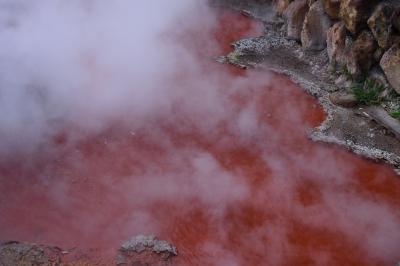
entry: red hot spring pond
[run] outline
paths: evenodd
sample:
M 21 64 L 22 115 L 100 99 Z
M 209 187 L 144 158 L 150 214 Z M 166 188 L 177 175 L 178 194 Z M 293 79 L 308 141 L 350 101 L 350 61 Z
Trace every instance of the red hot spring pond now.
M 201 28 L 191 29 L 180 39 L 198 60 L 194 78 L 183 62 L 176 70 L 176 84 L 181 90 L 168 117 L 141 122 L 133 131 L 127 122 L 117 123 L 93 137 L 81 138 L 77 143 L 70 144 L 68 131 L 54 139 L 53 145 L 29 160 L 22 159 L 0 165 L 0 240 L 18 240 L 59 246 L 64 248 L 77 247 L 105 260 L 112 258 L 118 247 L 126 240 L 138 234 L 153 234 L 176 245 L 180 253 L 175 262 L 180 265 L 393 265 L 400 260 L 400 181 L 391 168 L 359 157 L 337 147 L 311 142 L 307 137 L 308 133 L 324 120 L 324 113 L 318 102 L 284 76 L 252 70 L 242 70 L 214 62 L 213 57 L 229 52 L 231 42 L 240 38 L 260 35 L 261 26 L 239 14 L 221 11 L 217 26 L 211 31 Z M 210 39 L 216 40 L 217 46 L 207 49 L 202 49 Z M 196 85 L 200 79 L 202 86 Z

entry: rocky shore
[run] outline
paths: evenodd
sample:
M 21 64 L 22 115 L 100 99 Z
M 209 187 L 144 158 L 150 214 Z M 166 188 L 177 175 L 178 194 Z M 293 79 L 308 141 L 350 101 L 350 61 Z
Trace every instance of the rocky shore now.
M 318 99 L 326 111 L 327 119 L 322 125 L 311 133 L 310 138 L 315 141 L 338 144 L 345 147 L 358 154 L 376 160 L 383 160 L 398 168 L 400 167 L 400 123 L 398 119 L 400 107 L 400 31 L 399 27 L 400 1 L 328 0 L 258 0 L 249 1 L 229 0 L 213 0 L 213 5 L 231 8 L 260 21 L 264 26 L 264 34 L 256 38 L 240 40 L 232 44 L 234 51 L 218 60 L 244 68 L 266 69 L 285 74 Z
M 111 261 L 92 258 L 76 249 L 65 250 L 57 247 L 12 241 L 0 243 L 0 265 L 9 266 L 29 266 L 34 265 L 53 266 L 62 265 L 69 266 L 78 265 L 82 266 L 87 265 L 102 265 L 107 266 L 111 265 L 126 266 L 130 265 L 141 266 L 149 265 L 156 266 L 164 266 L 173 265 L 173 259 L 178 253 L 175 247 L 166 241 L 160 240 L 153 236 L 147 236 L 139 235 L 124 243 L 119 249 L 115 260 Z

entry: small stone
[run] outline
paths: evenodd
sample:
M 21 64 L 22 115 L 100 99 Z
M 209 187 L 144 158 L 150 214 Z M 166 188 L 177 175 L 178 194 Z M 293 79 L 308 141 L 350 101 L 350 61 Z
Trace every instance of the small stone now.
M 398 43 L 392 46 L 382 57 L 381 62 L 380 60 L 380 65 L 384 72 L 390 84 L 395 90 L 396 92 L 400 94 L 400 44 Z
M 309 8 L 307 2 L 307 0 L 296 0 L 291 3 L 285 11 L 284 14 L 285 19 L 286 17 L 287 23 L 287 37 L 290 39 L 297 40 L 295 41 L 300 41 L 301 37 L 301 33 L 303 25 L 304 20 L 307 12 Z
M 340 5 L 340 9 L 339 16 L 344 22 L 346 27 L 352 34 L 356 35 L 365 28 L 366 28 L 367 24 L 366 23 L 371 14 L 372 11 L 376 4 L 379 3 L 379 0 L 342 0 Z
M 347 63 L 347 68 L 350 73 L 353 77 L 358 78 L 364 73 L 368 71 L 372 67 L 374 53 L 376 49 L 376 45 L 375 40 L 372 34 L 368 31 L 363 31 L 352 45 Z
M 330 19 L 326 14 L 323 7 L 322 0 L 318 0 L 311 6 L 305 18 L 301 34 L 301 40 L 303 48 L 310 50 L 322 50 L 326 47 L 327 43 L 327 36 L 326 31 L 331 27 L 332 23 Z
M 323 4 L 325 11 L 330 18 L 335 20 L 339 18 L 340 6 L 340 0 L 323 0 Z
M 349 108 L 356 106 L 358 102 L 357 101 L 357 100 L 353 94 L 347 92 L 343 92 L 339 91 L 341 92 L 335 92 L 330 94 L 329 97 L 330 101 L 334 104 L 342 107 Z
M 393 7 L 387 4 L 379 4 L 375 9 L 371 17 L 369 18 L 367 23 L 379 46 L 384 49 L 388 49 L 391 45 L 392 25 L 391 21 L 393 12 Z

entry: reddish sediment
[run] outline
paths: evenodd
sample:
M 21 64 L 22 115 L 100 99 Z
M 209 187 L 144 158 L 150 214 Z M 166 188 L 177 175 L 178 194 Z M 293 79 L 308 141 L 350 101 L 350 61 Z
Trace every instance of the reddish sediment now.
M 219 17 L 219 25 L 213 33 L 207 32 L 189 32 L 184 42 L 195 51 L 201 51 L 202 44 L 209 38 L 216 38 L 220 45 L 210 54 L 199 53 L 199 64 L 205 73 L 219 73 L 218 86 L 233 111 L 226 118 L 236 119 L 246 107 L 252 106 L 258 132 L 235 133 L 228 121 L 222 122 L 210 132 L 203 130 L 201 116 L 193 116 L 179 105 L 175 106 L 176 115 L 167 121 L 153 121 L 132 133 L 127 123 L 115 125 L 97 136 L 84 139 L 71 147 L 68 143 L 68 132 L 56 139 L 50 156 L 45 155 L 0 165 L 0 238 L 79 248 L 96 257 L 112 260 L 118 247 L 127 239 L 137 234 L 153 234 L 174 244 L 178 249 L 179 255 L 174 262 L 180 265 L 288 265 L 393 265 L 400 257 L 393 250 L 400 245 L 400 239 L 393 230 L 400 229 L 400 181 L 390 167 L 364 159 L 339 148 L 312 142 L 307 137 L 309 131 L 324 120 L 324 113 L 318 102 L 284 76 L 252 70 L 244 70 L 212 62 L 213 57 L 230 51 L 229 43 L 240 38 L 260 34 L 261 26 L 239 14 L 222 11 Z M 211 170 L 195 170 L 193 164 L 200 157 L 200 167 L 204 161 Z M 374 248 L 384 251 L 388 253 L 377 255 L 370 251 Z M 241 88 L 234 90 L 230 87 L 239 79 Z M 178 81 L 190 85 L 190 79 Z M 248 134 L 247 138 L 240 138 L 241 134 Z

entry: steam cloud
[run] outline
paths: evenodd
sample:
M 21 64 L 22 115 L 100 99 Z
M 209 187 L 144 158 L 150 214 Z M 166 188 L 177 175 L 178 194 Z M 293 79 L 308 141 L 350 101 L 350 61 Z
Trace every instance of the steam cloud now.
M 16 1 L 2 0 L 0 4 L 3 21 L 1 26 L 0 51 L 0 85 L 1 89 L 0 108 L 2 115 L 0 119 L 1 152 L 37 150 L 38 146 L 65 130 L 65 127 L 76 127 L 86 132 L 99 132 L 117 119 L 132 117 L 138 121 L 151 118 L 169 111 L 175 96 L 171 81 L 175 65 L 188 60 L 192 60 L 183 47 L 176 45 L 170 37 L 183 31 L 187 24 L 184 15 L 191 11 L 191 24 L 198 19 L 204 6 L 200 1 L 185 1 L 181 0 L 163 1 L 115 1 L 111 3 L 104 1 Z

